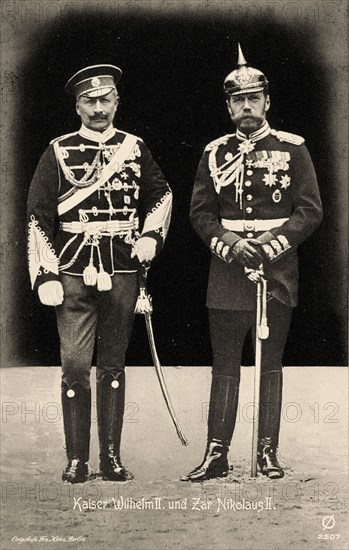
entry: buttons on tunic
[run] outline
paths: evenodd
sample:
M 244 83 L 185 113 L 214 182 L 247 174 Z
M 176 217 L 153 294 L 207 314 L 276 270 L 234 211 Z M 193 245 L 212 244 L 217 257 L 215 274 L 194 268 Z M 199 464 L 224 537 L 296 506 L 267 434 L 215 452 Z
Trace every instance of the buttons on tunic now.
M 246 171 L 247 176 L 249 176 L 253 175 L 253 171 L 249 169 Z
M 246 187 L 250 187 L 252 184 L 253 183 L 249 180 L 247 180 L 246 182 L 245 180 L 245 185 Z
M 251 232 L 248 232 L 247 234 L 247 238 L 251 238 L 255 235 Z
M 252 208 L 251 207 L 247 207 L 246 209 L 246 213 L 248 214 L 252 213 Z
M 246 195 L 246 199 L 247 201 L 251 201 L 253 197 L 251 194 L 247 194 L 249 195 Z

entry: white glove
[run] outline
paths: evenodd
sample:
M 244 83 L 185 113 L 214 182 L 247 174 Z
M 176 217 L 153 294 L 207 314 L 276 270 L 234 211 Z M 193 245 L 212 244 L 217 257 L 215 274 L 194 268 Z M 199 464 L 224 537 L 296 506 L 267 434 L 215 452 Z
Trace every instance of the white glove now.
M 57 281 L 49 281 L 42 284 L 38 287 L 38 293 L 40 301 L 43 305 L 52 306 L 57 306 L 63 304 L 64 295 L 64 291 L 61 282 Z
M 137 255 L 139 262 L 141 263 L 145 261 L 152 261 L 155 256 L 156 250 L 156 245 L 157 243 L 155 239 L 150 237 L 141 237 L 135 244 L 131 253 L 131 259 Z

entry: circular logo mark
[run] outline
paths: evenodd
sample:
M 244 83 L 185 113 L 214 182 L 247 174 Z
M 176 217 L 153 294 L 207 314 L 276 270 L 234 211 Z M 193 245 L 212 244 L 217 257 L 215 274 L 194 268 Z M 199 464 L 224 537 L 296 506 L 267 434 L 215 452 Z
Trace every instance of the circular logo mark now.
M 326 530 L 333 529 L 336 523 L 333 515 L 329 516 L 325 516 L 322 520 L 322 524 L 323 530 Z
M 99 87 L 100 85 L 100 81 L 98 77 L 94 77 L 91 82 L 92 86 L 95 88 Z

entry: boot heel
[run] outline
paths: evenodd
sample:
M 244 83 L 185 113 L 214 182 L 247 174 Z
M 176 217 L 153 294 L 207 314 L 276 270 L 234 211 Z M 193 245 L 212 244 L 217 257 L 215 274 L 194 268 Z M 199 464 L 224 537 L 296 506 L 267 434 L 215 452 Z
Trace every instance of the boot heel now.
M 181 477 L 180 480 L 183 481 L 199 482 L 214 478 L 227 477 L 229 469 L 227 457 L 229 447 L 221 442 L 215 441 L 211 441 L 208 446 L 202 464 L 187 474 Z
M 269 446 L 264 446 L 258 453 L 257 461 L 260 467 L 261 473 L 270 479 L 279 479 L 284 477 L 284 471 L 278 460 L 277 455 L 277 448 Z

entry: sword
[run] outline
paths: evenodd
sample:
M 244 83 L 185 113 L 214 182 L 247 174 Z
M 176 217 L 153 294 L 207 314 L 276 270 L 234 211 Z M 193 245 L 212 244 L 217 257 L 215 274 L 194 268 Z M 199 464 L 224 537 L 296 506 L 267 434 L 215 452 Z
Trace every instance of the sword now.
M 146 326 L 150 348 L 154 364 L 155 370 L 166 405 L 169 414 L 178 436 L 183 445 L 188 445 L 188 440 L 181 429 L 180 424 L 171 402 L 165 379 L 163 370 L 157 353 L 154 336 L 151 317 L 153 309 L 151 295 L 147 294 L 147 274 L 150 267 L 150 262 L 143 262 L 139 271 L 139 280 L 140 292 L 135 309 L 135 313 L 143 314 L 145 317 Z
M 260 382 L 261 374 L 262 352 L 262 340 L 269 338 L 269 328 L 267 322 L 267 282 L 264 276 L 262 264 L 258 270 L 252 270 L 245 268 L 245 272 L 250 280 L 257 284 L 257 301 L 256 324 L 255 362 L 254 381 L 254 407 L 252 433 L 252 446 L 251 469 L 251 477 L 257 477 L 257 461 L 258 439 L 259 416 L 260 400 Z

